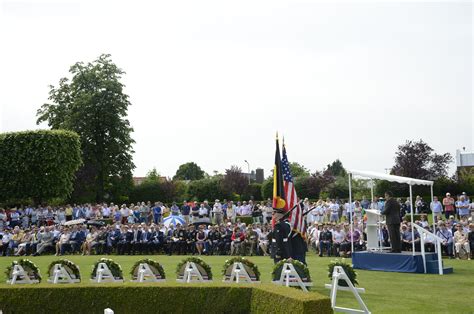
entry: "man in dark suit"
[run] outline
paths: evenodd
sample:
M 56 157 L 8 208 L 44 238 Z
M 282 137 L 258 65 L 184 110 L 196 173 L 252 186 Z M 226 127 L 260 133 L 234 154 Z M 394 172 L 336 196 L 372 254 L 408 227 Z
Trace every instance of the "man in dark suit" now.
M 388 191 L 384 193 L 386 201 L 382 214 L 386 215 L 386 223 L 390 239 L 391 247 L 391 253 L 401 253 L 401 247 L 400 224 L 400 204 L 393 198 L 392 192 Z

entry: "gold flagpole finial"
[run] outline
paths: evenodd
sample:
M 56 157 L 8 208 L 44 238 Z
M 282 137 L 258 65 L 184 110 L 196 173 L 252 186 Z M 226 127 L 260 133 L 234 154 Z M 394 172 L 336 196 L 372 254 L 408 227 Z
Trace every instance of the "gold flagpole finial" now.
M 276 140 L 278 140 L 278 130 L 276 133 Z

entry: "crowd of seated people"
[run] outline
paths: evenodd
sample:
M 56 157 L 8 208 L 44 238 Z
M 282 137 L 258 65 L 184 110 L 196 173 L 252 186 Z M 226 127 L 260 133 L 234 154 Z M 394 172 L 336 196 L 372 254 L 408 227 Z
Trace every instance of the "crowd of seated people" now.
M 266 255 L 271 254 L 271 202 L 236 202 L 215 200 L 212 206 L 207 202 L 184 202 L 180 205 L 173 203 L 168 206 L 160 202 L 116 205 L 109 204 L 24 207 L 0 209 L 0 255 L 38 255 L 49 253 L 60 255 L 69 254 L 191 254 Z M 306 214 L 308 248 L 313 250 L 320 256 L 351 256 L 352 251 L 366 250 L 366 209 L 383 210 L 384 200 L 376 197 L 373 201 L 362 198 L 351 203 L 337 199 L 320 200 L 312 203 L 307 199 L 301 202 Z M 443 240 L 441 247 L 446 256 L 459 258 L 462 252 L 470 257 L 474 249 L 474 228 L 471 222 L 474 208 L 466 195 L 460 195 L 455 202 L 448 192 L 442 202 L 436 198 L 429 206 L 419 197 L 415 203 L 416 212 L 422 213 L 427 207 L 431 209 L 436 222 L 434 234 Z M 421 242 L 419 230 L 412 230 L 411 222 L 404 220 L 405 213 L 411 212 L 410 203 L 399 200 L 401 207 L 400 216 L 401 224 L 400 229 L 402 249 L 421 251 Z M 382 224 L 378 234 L 381 247 L 390 247 L 390 241 L 386 227 Z M 165 226 L 162 219 L 169 215 L 178 215 L 183 218 L 184 224 Z M 423 232 L 425 251 L 431 252 L 435 250 L 435 238 L 429 234 Z M 413 223 L 433 233 L 433 227 L 424 215 Z M 90 223 L 99 219 L 109 224 L 103 226 Z M 252 223 L 242 223 L 240 217 L 251 217 Z M 200 225 L 201 218 L 208 218 L 208 223 Z M 353 228 L 349 228 L 352 220 Z M 78 224 L 67 225 L 73 222 Z

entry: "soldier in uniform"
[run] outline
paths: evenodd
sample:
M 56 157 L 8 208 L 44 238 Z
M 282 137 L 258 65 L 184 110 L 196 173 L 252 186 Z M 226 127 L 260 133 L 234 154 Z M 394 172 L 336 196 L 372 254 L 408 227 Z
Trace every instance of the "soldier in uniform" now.
M 285 215 L 285 211 L 282 209 L 274 209 L 273 213 L 276 223 L 273 230 L 272 241 L 272 253 L 275 263 L 277 263 L 281 260 L 291 258 L 291 244 L 290 240 L 291 232 L 291 227 L 287 219 L 287 215 Z
M 291 247 L 291 256 L 292 258 L 301 262 L 306 265 L 306 252 L 308 251 L 307 246 L 307 244 L 304 239 L 301 235 L 300 233 L 295 233 L 291 235 L 290 243 Z

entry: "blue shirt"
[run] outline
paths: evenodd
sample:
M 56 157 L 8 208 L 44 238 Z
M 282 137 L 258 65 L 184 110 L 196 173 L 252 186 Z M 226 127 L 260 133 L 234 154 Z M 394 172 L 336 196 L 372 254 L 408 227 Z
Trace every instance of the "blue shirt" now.
M 183 205 L 181 208 L 181 214 L 186 216 L 190 214 L 190 206 L 186 205 Z
M 458 210 L 459 215 L 462 216 L 469 215 L 469 211 L 470 203 L 466 200 L 462 201 L 457 201 L 456 203 L 456 207 Z
M 161 214 L 162 210 L 160 206 L 157 206 L 153 208 L 153 212 L 155 216 L 161 216 Z

